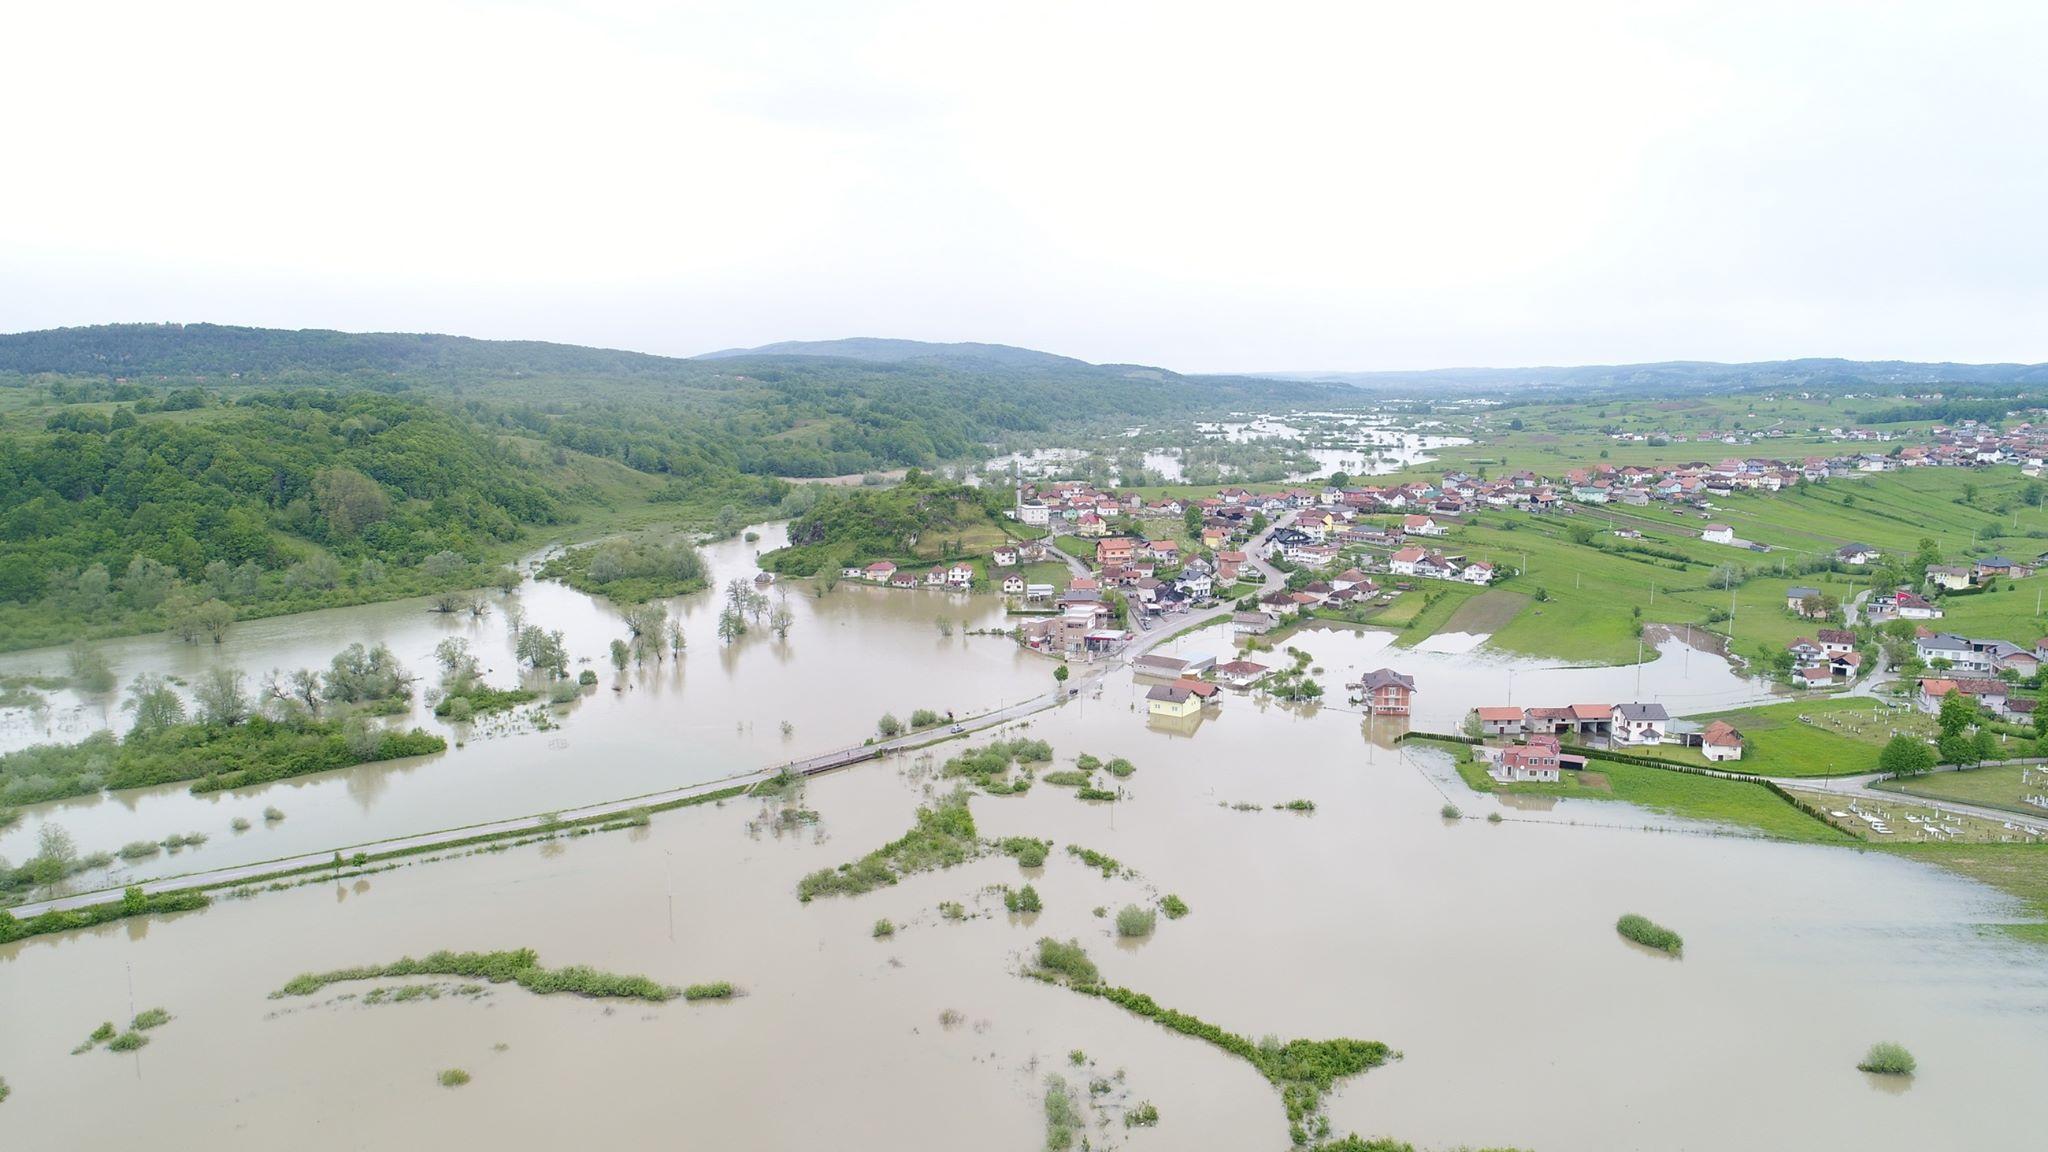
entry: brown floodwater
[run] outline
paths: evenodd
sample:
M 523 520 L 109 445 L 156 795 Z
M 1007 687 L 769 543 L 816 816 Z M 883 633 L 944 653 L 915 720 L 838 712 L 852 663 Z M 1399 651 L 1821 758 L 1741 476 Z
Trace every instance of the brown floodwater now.
M 32 855 L 43 822 L 61 824 L 85 853 L 196 830 L 209 835 L 208 843 L 77 880 L 88 887 L 269 859 L 652 792 L 730 775 L 861 742 L 884 712 L 981 710 L 1044 691 L 1048 665 L 1002 636 L 968 636 L 964 629 L 1007 628 L 1000 597 L 844 585 L 820 598 L 804 583 L 785 588 L 795 622 L 785 642 L 758 625 L 734 645 L 722 646 L 716 634 L 720 587 L 726 579 L 756 575 L 755 555 L 785 541 L 783 525 L 763 525 L 760 542 L 726 541 L 704 550 L 715 590 L 668 602 L 684 622 L 688 644 L 682 660 L 614 672 L 606 648 L 627 634 L 614 605 L 553 582 L 527 582 L 515 597 L 529 625 L 563 630 L 576 669 L 596 668 L 600 684 L 571 706 L 551 710 L 558 728 L 539 732 L 512 716 L 477 722 L 466 731 L 434 718 L 422 698 L 438 674 L 432 650 L 446 636 L 466 637 L 496 686 L 514 683 L 515 663 L 503 604 L 481 620 L 433 613 L 419 599 L 239 623 L 223 645 L 188 645 L 162 635 L 105 644 L 123 684 L 144 671 L 195 679 L 212 666 L 240 667 L 253 684 L 271 668 L 323 667 L 348 643 L 387 643 L 420 682 L 412 714 L 389 722 L 442 733 L 452 745 L 446 753 L 199 796 L 178 784 L 27 806 L 22 820 L 0 836 L 0 854 L 18 861 Z M 80 739 L 96 728 L 127 722 L 117 705 L 58 693 L 41 715 L 13 709 L 0 733 L 0 748 Z M 0 656 L 0 671 L 63 670 L 61 649 Z M 265 822 L 263 809 L 275 806 L 287 815 L 282 822 Z M 252 823 L 242 834 L 229 829 L 237 816 Z
M 1287 1146 L 1279 1097 L 1243 1062 L 1091 999 L 1017 976 L 1021 956 L 1040 935 L 1080 938 L 1111 980 L 1249 1036 L 1381 1038 L 1406 1055 L 1332 1093 L 1334 1127 L 1437 1145 L 1499 1143 L 1548 1150 L 1785 1148 L 1980 1149 L 2038 1145 L 2029 1105 L 2048 1063 L 2048 974 L 2038 950 L 2002 942 L 1974 926 L 2010 917 L 2010 901 L 1968 880 L 1879 854 L 1706 835 L 1617 804 L 1607 827 L 1572 820 L 1593 803 L 1447 823 L 1436 811 L 1455 780 L 1438 754 L 1375 744 L 1363 719 L 1336 707 L 1298 709 L 1232 697 L 1198 725 L 1149 722 L 1126 675 L 1022 726 L 1068 761 L 1083 751 L 1136 763 L 1121 804 L 1086 804 L 1059 787 L 972 801 L 983 835 L 1038 835 L 1111 853 L 1142 875 L 1108 880 L 1057 850 L 1037 876 L 998 856 L 856 897 L 796 902 L 796 879 L 900 836 L 935 780 L 913 755 L 816 779 L 802 800 L 822 822 L 789 835 L 750 830 L 763 809 L 755 800 L 663 814 L 647 829 L 440 862 L 217 905 L 203 912 L 0 947 L 0 1072 L 15 1089 L 2 1114 L 9 1147 L 393 1148 L 653 1147 L 919 1149 L 1041 1147 L 1040 1078 L 1124 1074 L 1122 1091 L 1159 1107 L 1157 1130 L 1096 1126 L 1094 1147 L 1232 1150 Z M 363 1006 L 336 987 L 309 999 L 265 999 L 294 973 L 433 950 L 520 947 L 553 964 L 585 963 L 677 982 L 730 978 L 748 994 L 727 1005 L 614 1005 L 498 988 L 485 998 Z M 98 1022 L 159 1004 L 178 1016 L 138 1055 L 66 1054 Z M 1120 945 L 1092 911 L 1170 893 L 1193 908 L 1144 942 Z M 1882 1038 L 1907 1044 L 1922 1068 L 1904 1092 L 1855 1071 L 1864 1048 Z M 1614 934 L 1614 919 L 1636 910 L 1685 934 L 1682 961 L 1644 953 Z M 1329 668 L 1382 655 L 1345 633 L 1298 637 Z M 1013 919 L 986 888 L 1030 879 L 1046 911 Z M 462 1089 L 439 1088 L 434 1074 L 457 1066 L 475 1077 Z M 936 906 L 952 899 L 984 914 L 949 923 Z M 1317 803 L 1312 816 L 1270 810 L 1297 796 Z M 878 665 L 871 679 L 914 678 L 914 669 Z M 892 941 L 869 938 L 878 917 L 900 926 Z

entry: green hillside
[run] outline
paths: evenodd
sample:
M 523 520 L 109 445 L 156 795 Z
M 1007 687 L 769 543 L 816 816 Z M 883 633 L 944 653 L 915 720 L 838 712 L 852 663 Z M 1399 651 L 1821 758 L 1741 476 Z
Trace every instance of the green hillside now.
M 865 487 L 834 489 L 820 498 L 815 506 L 790 524 L 790 545 L 766 556 L 763 563 L 772 570 L 799 577 L 834 571 L 842 565 L 885 559 L 904 564 L 930 564 L 940 560 L 981 555 L 1010 537 L 1012 525 L 1000 512 L 1008 498 L 1007 492 L 944 483 L 914 472 L 902 484 L 891 488 Z

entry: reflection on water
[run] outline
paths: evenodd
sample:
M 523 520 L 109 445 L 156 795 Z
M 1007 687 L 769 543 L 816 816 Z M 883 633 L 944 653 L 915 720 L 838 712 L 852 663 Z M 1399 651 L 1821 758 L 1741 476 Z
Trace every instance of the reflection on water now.
M 940 781 L 903 756 L 812 781 L 801 798 L 826 835 L 752 838 L 753 801 L 658 815 L 640 840 L 613 833 L 379 873 L 373 899 L 335 899 L 318 885 L 194 913 L 0 948 L 0 1064 L 12 1084 L 7 1134 L 23 1148 L 80 1146 L 79 1116 L 92 1116 L 90 1144 L 270 1148 L 656 1146 L 880 1149 L 1031 1146 L 1041 1137 L 1041 1077 L 1078 1048 L 1161 1110 L 1157 1147 L 1229 1150 L 1283 1146 L 1285 1117 L 1275 1091 L 1242 1062 L 1104 1004 L 1016 975 L 1038 936 L 1080 939 L 1110 980 L 1248 1035 L 1379 1037 L 1406 1053 L 1331 1095 L 1334 1127 L 1421 1142 L 1588 1150 L 1728 1148 L 2004 1148 L 2033 1146 L 2038 1125 L 2024 1107 L 2048 1061 L 2048 972 L 2034 950 L 1998 944 L 1970 927 L 2007 907 L 1985 888 L 1881 853 L 1519 820 L 1442 822 L 1438 783 L 1415 756 L 1375 746 L 1345 709 L 1294 710 L 1230 698 L 1190 736 L 1157 730 L 1128 674 L 1114 672 L 1099 700 L 1077 700 L 1016 729 L 1053 744 L 1063 768 L 1081 751 L 1136 764 L 1118 804 L 1085 804 L 1056 786 L 972 801 L 982 836 L 1035 836 L 1110 853 L 1139 874 L 1107 879 L 1058 850 L 1035 875 L 996 855 L 856 897 L 795 901 L 796 880 L 899 836 Z M 730 978 L 748 994 L 726 1006 L 619 1006 L 494 988 L 490 997 L 371 1006 L 321 997 L 266 1000 L 293 973 L 448 948 L 522 947 L 555 964 L 586 963 L 677 983 Z M 126 1014 L 131 971 L 137 1000 L 177 1015 L 137 1060 L 61 1057 L 95 1021 Z M 1930 1071 L 1903 1096 L 1883 1095 L 1853 1065 L 1877 1038 L 1906 1042 Z M 1656 963 L 1620 945 L 1612 923 L 1624 911 L 1643 911 L 1686 935 L 1686 961 Z M 1192 908 L 1139 945 L 1118 945 L 1112 911 L 1173 892 Z M 1031 882 L 1046 908 L 1012 920 L 992 887 Z M 1397 655 L 1332 645 L 1307 637 L 1319 660 Z M 457 1094 L 432 1082 L 449 1066 L 476 1077 Z M 1297 796 L 1316 802 L 1309 816 L 1272 807 Z M 970 918 L 942 919 L 942 901 L 961 901 Z M 894 939 L 871 937 L 880 917 L 899 925 Z
M 224 645 L 186 645 L 168 637 L 139 637 L 105 645 L 123 683 L 142 672 L 161 672 L 190 681 L 217 664 L 241 667 L 253 682 L 270 669 L 323 666 L 349 642 L 387 643 L 425 688 L 436 673 L 431 651 L 446 636 L 466 637 L 493 684 L 511 684 L 516 668 L 504 605 L 516 602 L 528 625 L 563 630 L 576 670 L 596 668 L 600 685 L 562 713 L 559 730 L 499 735 L 482 722 L 464 730 L 435 719 L 418 698 L 411 715 L 390 722 L 442 732 L 452 749 L 431 759 L 373 764 L 238 792 L 194 796 L 181 784 L 37 805 L 0 838 L 0 854 L 17 860 L 32 855 L 40 823 L 55 819 L 87 852 L 197 829 L 210 835 L 208 844 L 81 880 L 98 884 L 261 860 L 662 790 L 859 743 L 885 711 L 904 718 L 920 707 L 971 713 L 1042 690 L 1047 665 L 1001 636 L 967 636 L 966 630 L 1006 627 L 1000 597 L 844 585 L 820 598 L 803 582 L 775 588 L 797 617 L 786 642 L 759 628 L 726 647 L 716 635 L 717 585 L 756 574 L 755 555 L 785 541 L 782 525 L 765 525 L 757 543 L 733 539 L 705 549 L 715 590 L 670 602 L 688 637 L 684 658 L 614 673 L 605 654 L 611 640 L 627 635 L 616 607 L 553 582 L 530 582 L 481 620 L 433 613 L 417 599 L 237 624 Z M 58 710 L 74 717 L 72 729 L 52 734 L 10 729 L 10 748 L 49 738 L 74 740 L 124 714 L 61 694 Z M 43 650 L 0 657 L 0 671 L 64 667 L 62 650 Z M 252 821 L 247 833 L 229 832 L 236 817 Z M 284 821 L 265 821 L 266 806 L 284 810 Z

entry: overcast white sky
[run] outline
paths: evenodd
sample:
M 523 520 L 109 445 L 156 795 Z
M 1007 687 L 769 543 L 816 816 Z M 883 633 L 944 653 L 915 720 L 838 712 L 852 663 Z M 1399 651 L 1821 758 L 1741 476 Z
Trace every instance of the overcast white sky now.
M 148 2 L 19 3 L 0 14 L 0 331 L 135 319 L 539 338 L 678 354 L 779 340 L 865 335 L 1001 342 L 1188 370 L 1347 369 L 1817 356 L 2048 361 L 2048 4 L 1220 4 L 734 3 Z

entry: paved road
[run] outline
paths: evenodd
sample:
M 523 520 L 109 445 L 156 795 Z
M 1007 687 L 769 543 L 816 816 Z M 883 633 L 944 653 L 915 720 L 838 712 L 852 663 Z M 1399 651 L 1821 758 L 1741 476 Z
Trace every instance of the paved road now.
M 1789 789 L 1894 804 L 1909 803 L 1986 820 L 2024 825 L 2048 833 L 2048 816 L 2030 816 L 2004 810 L 1956 801 L 1935 799 L 1872 788 L 1870 784 L 1885 778 L 1881 772 L 1850 777 L 1791 779 L 1780 779 L 1776 782 Z M 1941 770 L 1958 770 L 1952 766 Z

